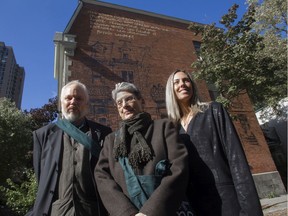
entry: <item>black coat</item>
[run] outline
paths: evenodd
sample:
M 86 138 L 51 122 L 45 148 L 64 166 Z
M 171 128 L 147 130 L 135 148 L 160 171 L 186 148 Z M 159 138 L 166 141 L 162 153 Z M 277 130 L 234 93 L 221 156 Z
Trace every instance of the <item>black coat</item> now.
M 53 123 L 52 123 L 33 132 L 34 147 L 33 150 L 33 161 L 34 169 L 36 177 L 38 184 L 38 189 L 36 198 L 33 209 L 26 215 L 41 216 L 48 215 L 51 209 L 54 193 L 57 188 L 57 182 L 59 174 L 61 163 L 61 154 L 63 147 L 63 130 L 61 129 Z M 87 120 L 88 125 L 91 131 L 93 140 L 98 140 L 99 145 L 103 143 L 105 136 L 112 132 L 110 128 L 89 120 Z M 90 168 L 93 177 L 94 170 L 97 162 L 97 159 L 90 154 Z M 95 189 L 96 193 L 96 184 L 93 178 Z
M 239 138 L 230 117 L 220 103 L 212 102 L 206 111 L 197 113 L 190 122 L 186 133 L 182 127 L 180 129 L 180 135 L 185 141 L 189 154 L 190 184 L 188 192 L 188 196 L 195 211 L 197 216 L 245 216 L 258 216 L 263 215 L 260 202 L 258 196 L 248 163 L 246 158 Z

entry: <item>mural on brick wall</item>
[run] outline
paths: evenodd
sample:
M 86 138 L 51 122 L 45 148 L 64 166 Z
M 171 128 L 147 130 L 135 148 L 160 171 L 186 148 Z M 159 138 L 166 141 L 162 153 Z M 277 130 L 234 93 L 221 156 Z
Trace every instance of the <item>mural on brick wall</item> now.
M 145 37 L 154 38 L 156 39 L 151 43 L 158 43 L 160 39 L 159 36 L 164 33 L 172 33 L 168 27 L 154 23 L 147 22 L 136 18 L 136 19 L 103 13 L 88 9 L 89 21 L 89 27 L 95 36 L 94 39 L 90 38 L 88 44 L 91 48 L 91 52 L 90 57 L 106 67 L 117 76 L 118 80 L 136 83 L 138 88 L 142 91 L 143 89 L 143 95 L 148 105 L 144 107 L 146 111 L 151 113 L 154 118 L 162 118 L 167 117 L 165 102 L 165 86 L 159 82 L 162 81 L 151 76 L 153 65 L 150 65 L 151 53 L 154 46 L 150 43 L 147 44 L 138 42 L 134 43 L 136 41 L 143 41 Z M 96 72 L 92 72 L 94 79 L 99 79 L 103 87 L 104 77 L 101 82 L 101 75 L 96 67 Z M 95 97 L 106 98 L 112 95 L 95 95 Z M 100 114 L 95 112 L 97 106 L 101 105 L 94 102 L 95 108 L 92 112 L 94 114 Z M 111 104 L 112 102 L 107 99 L 106 104 Z M 109 110 L 109 105 L 105 108 Z M 104 113 L 105 106 L 102 110 Z M 105 93 L 106 89 L 102 91 Z
M 91 71 L 92 75 L 91 81 L 93 85 L 98 86 L 93 92 L 93 97 L 98 99 L 91 98 L 91 113 L 96 116 L 108 114 L 109 110 L 109 107 L 113 105 L 113 102 L 111 98 L 111 89 L 108 87 L 109 83 L 106 84 L 107 80 L 101 74 L 105 73 L 105 68 L 106 67 L 118 76 L 123 81 L 137 83 L 138 88 L 145 89 L 150 88 L 150 95 L 145 95 L 144 94 L 145 100 L 149 96 L 156 105 L 156 114 L 158 118 L 166 117 L 165 100 L 165 87 L 158 83 L 154 83 L 153 79 L 149 79 L 149 77 L 151 66 L 145 61 L 150 55 L 150 48 L 148 47 L 134 46 L 130 41 L 121 39 L 117 41 L 108 43 L 99 41 L 97 41 L 90 45 L 91 49 L 90 57 L 95 60 L 100 64 L 105 66 L 102 70 L 104 70 L 102 73 L 100 68 Z M 107 118 L 100 118 L 101 123 L 107 124 Z M 139 76 L 142 74 L 146 74 L 146 76 Z
M 161 117 L 162 118 L 167 117 L 166 109 L 165 104 L 165 87 L 158 83 L 159 84 L 153 85 L 152 84 L 152 88 L 150 90 L 151 97 L 152 99 L 156 104 L 156 109 L 157 115 Z
M 168 29 L 162 26 L 156 26 L 140 20 L 123 17 L 116 16 L 108 14 L 100 13 L 91 10 L 89 11 L 90 25 L 90 29 L 96 29 L 96 33 L 99 34 L 119 37 L 129 39 L 133 39 L 138 36 L 156 36 L 158 31 L 169 31 Z
M 237 117 L 239 121 L 242 128 L 242 130 L 240 132 L 240 137 L 250 144 L 255 145 L 259 145 L 259 144 L 250 126 L 249 122 L 247 118 L 247 115 L 243 114 L 237 114 Z M 243 129 L 243 133 L 242 131 Z

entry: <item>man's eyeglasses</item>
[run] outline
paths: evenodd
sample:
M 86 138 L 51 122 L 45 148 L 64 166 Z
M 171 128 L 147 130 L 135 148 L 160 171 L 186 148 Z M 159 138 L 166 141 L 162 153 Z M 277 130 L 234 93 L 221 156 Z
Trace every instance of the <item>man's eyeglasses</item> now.
M 133 95 L 131 95 L 120 99 L 116 101 L 116 104 L 118 108 L 122 108 L 126 103 L 130 103 L 134 102 L 137 98 Z M 124 105 L 123 103 L 124 101 Z

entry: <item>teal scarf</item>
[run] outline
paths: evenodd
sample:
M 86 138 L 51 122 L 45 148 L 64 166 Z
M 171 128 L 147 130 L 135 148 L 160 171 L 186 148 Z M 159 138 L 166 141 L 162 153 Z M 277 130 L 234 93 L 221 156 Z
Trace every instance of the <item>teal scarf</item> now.
M 91 154 L 97 158 L 99 158 L 99 156 L 101 149 L 100 145 L 99 145 L 90 137 L 75 126 L 72 123 L 65 119 L 58 119 L 55 123 L 56 125 L 64 131 L 70 136 L 76 140 L 77 142 L 81 144 L 91 152 Z

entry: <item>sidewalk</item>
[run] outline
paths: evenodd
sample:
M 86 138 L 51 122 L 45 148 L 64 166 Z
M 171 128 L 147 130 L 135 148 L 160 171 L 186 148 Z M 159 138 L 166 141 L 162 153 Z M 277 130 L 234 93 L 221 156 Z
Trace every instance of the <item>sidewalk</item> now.
M 262 207 L 264 215 L 265 216 L 286 216 L 288 215 L 287 200 L 287 194 L 279 197 L 272 198 L 268 198 L 262 199 L 260 200 Z

